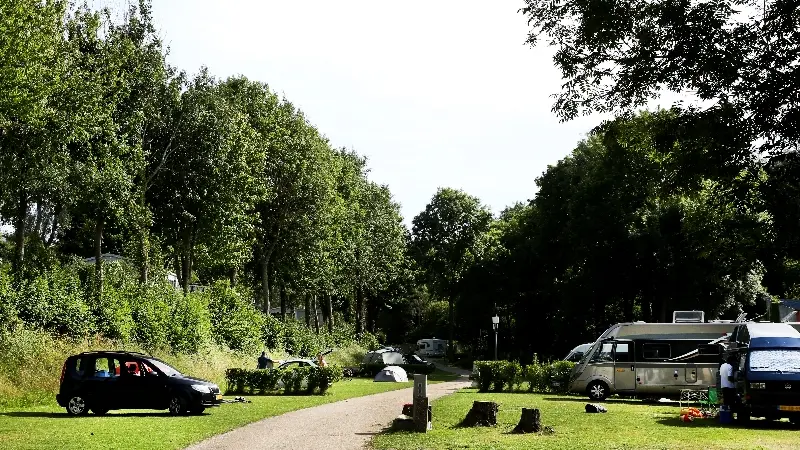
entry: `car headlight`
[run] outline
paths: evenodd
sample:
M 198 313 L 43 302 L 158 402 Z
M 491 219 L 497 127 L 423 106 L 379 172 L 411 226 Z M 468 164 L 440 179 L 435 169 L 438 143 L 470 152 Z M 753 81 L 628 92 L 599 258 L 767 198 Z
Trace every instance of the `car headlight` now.
M 765 383 L 761 382 L 757 383 L 750 383 L 750 388 L 753 389 L 765 389 Z
M 203 385 L 193 385 L 190 387 L 196 391 L 203 393 L 210 393 L 211 391 L 209 386 Z

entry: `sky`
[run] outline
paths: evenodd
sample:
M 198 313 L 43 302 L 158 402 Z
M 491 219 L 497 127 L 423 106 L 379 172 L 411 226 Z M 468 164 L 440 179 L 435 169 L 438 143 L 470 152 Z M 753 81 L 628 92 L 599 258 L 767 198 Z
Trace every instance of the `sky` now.
M 409 227 L 413 217 L 423 210 L 439 187 L 457 188 L 475 196 L 497 213 L 514 203 L 535 197 L 535 178 L 567 155 L 592 128 L 609 116 L 593 115 L 561 124 L 550 108 L 563 80 L 552 62 L 553 49 L 542 45 L 534 49 L 525 43 L 529 28 L 520 10 L 523 0 L 408 0 L 403 2 L 379 0 L 152 0 L 154 19 L 169 51 L 168 62 L 191 74 L 204 65 L 218 78 L 240 75 L 263 82 L 295 104 L 335 147 L 345 147 L 367 157 L 372 180 L 389 186 Z M 124 11 L 130 0 L 89 0 L 91 5 Z
M 389 185 L 407 223 L 424 208 L 439 187 L 461 188 L 498 212 L 516 202 L 532 198 L 536 192 L 534 179 L 568 153 L 601 118 L 596 116 L 561 124 L 551 110 L 553 94 L 559 91 L 561 79 L 551 60 L 552 50 L 545 47 L 534 49 L 525 44 L 528 28 L 525 17 L 517 12 L 524 2 L 508 0 L 476 1 L 452 0 L 391 2 L 378 0 L 299 1 L 245 0 L 153 0 L 154 19 L 170 52 L 168 62 L 193 74 L 203 65 L 220 78 L 241 74 L 265 83 L 304 111 L 308 119 L 337 147 L 346 147 L 368 157 L 371 180 Z M 124 0 L 105 0 L 111 6 Z

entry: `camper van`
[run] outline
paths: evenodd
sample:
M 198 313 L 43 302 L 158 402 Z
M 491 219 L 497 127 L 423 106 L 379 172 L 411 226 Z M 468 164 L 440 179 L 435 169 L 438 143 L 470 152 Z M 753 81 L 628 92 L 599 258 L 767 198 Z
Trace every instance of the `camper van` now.
M 422 339 L 417 341 L 417 348 L 416 352 L 419 356 L 428 357 L 442 357 L 446 355 L 447 345 L 447 341 L 442 339 L 434 339 Z
M 604 332 L 575 366 L 571 375 L 570 392 L 587 394 L 592 400 L 602 400 L 612 394 L 628 395 L 643 398 L 652 398 L 678 396 L 681 389 L 703 389 L 716 384 L 717 373 L 721 362 L 722 344 L 738 324 L 731 321 L 718 321 L 711 323 L 687 320 L 686 314 L 674 317 L 674 323 L 647 323 L 643 322 L 621 323 L 614 325 Z
M 729 354 L 735 356 L 734 378 L 739 400 L 733 408 L 738 420 L 745 422 L 752 416 L 770 419 L 788 418 L 795 423 L 800 422 L 800 335 L 795 326 L 784 323 L 746 323 L 738 326 L 730 338 Z

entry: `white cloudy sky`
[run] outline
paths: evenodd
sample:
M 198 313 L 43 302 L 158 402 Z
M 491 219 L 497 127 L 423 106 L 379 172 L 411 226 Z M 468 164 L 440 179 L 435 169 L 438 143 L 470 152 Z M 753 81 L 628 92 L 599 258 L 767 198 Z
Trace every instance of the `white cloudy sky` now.
M 560 125 L 550 110 L 553 100 L 548 96 L 558 91 L 561 80 L 546 48 L 532 49 L 524 44 L 527 28 L 525 17 L 517 13 L 522 0 L 465 1 L 441 0 L 434 1 L 328 0 L 305 1 L 241 0 L 153 0 L 154 16 L 170 49 L 170 63 L 193 73 L 203 64 L 219 77 L 240 74 L 265 82 L 300 107 L 335 146 L 349 147 L 368 157 L 373 181 L 388 184 L 401 206 L 407 222 L 423 208 L 438 187 L 462 188 L 498 211 L 510 204 L 530 198 L 535 194 L 534 178 L 567 154 L 599 118 L 591 118 Z
M 338 147 L 348 147 L 368 157 L 372 180 L 389 185 L 401 207 L 407 223 L 422 210 L 438 187 L 456 187 L 478 197 L 496 212 L 517 201 L 524 201 L 535 196 L 534 179 L 568 153 L 587 132 L 601 121 L 600 115 L 560 124 L 551 110 L 553 93 L 559 91 L 561 80 L 551 61 L 551 50 L 545 47 L 533 49 L 524 43 L 528 29 L 525 17 L 517 12 L 523 0 L 409 0 L 405 2 L 376 0 L 153 0 L 154 15 L 164 41 L 170 48 L 169 62 L 193 74 L 203 64 L 219 77 L 241 74 L 266 83 L 300 107 L 311 121 Z M 130 0 L 90 0 L 96 6 L 124 7 Z

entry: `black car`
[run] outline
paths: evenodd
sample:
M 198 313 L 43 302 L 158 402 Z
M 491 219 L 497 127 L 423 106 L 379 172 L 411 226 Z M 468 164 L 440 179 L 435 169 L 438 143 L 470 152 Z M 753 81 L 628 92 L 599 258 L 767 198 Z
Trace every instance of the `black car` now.
M 222 400 L 219 388 L 216 384 L 205 380 L 187 377 L 163 361 L 144 354 L 124 351 L 94 351 L 71 356 L 66 360 L 62 369 L 59 394 L 55 396 L 59 405 L 65 408 L 70 415 L 85 415 L 89 410 L 101 416 L 110 410 L 123 409 L 168 409 L 171 414 L 175 415 L 188 413 L 201 414 L 207 407 L 218 406 Z

